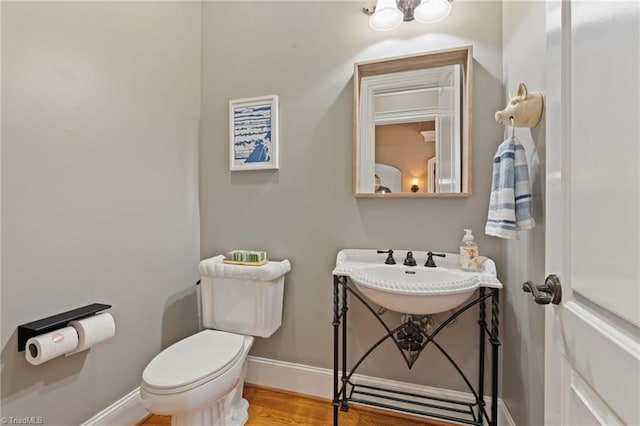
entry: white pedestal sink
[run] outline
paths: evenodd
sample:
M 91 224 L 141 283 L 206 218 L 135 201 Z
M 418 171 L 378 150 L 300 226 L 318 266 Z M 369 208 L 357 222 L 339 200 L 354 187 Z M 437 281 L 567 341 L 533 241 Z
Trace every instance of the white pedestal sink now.
M 432 268 L 423 266 L 427 257 L 427 252 L 411 250 L 419 266 L 403 266 L 402 262 L 408 250 L 396 250 L 394 254 L 398 263 L 394 265 L 384 264 L 387 254 L 378 254 L 376 250 L 358 249 L 344 249 L 338 253 L 336 265 L 332 275 L 348 276 L 359 290 L 366 298 L 384 308 L 403 313 L 416 314 L 431 314 L 451 310 L 463 304 L 480 286 L 498 288 L 503 288 L 496 276 L 495 264 L 490 258 L 480 257 L 482 266 L 479 272 L 463 272 L 459 266 L 459 255 L 447 253 L 444 259 L 437 258 L 438 267 Z

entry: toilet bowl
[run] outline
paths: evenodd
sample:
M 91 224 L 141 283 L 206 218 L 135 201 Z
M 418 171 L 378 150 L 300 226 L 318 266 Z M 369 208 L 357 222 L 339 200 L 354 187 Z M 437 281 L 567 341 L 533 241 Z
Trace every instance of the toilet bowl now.
M 247 357 L 255 336 L 268 337 L 280 327 L 282 315 L 282 300 L 284 276 L 290 269 L 290 261 L 271 262 L 259 267 L 254 267 L 222 264 L 222 255 L 200 262 L 203 324 L 207 329 L 173 344 L 154 357 L 143 371 L 140 392 L 143 405 L 151 413 L 172 416 L 172 426 L 243 426 L 248 419 L 248 402 L 242 398 L 244 381 L 247 371 Z
M 144 370 L 141 387 L 141 396 L 143 404 L 147 410 L 153 413 L 172 416 L 172 425 L 244 425 L 248 417 L 247 411 L 248 403 L 242 398 L 243 384 L 247 369 L 247 355 L 253 343 L 253 337 L 212 330 L 204 330 L 177 343 L 166 349 L 155 357 Z

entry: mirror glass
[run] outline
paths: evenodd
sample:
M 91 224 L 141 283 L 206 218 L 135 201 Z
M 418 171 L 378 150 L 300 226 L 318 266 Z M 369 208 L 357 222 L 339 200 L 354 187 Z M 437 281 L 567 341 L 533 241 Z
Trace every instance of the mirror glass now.
M 470 125 L 472 47 L 466 47 L 355 64 L 354 83 L 355 88 L 354 163 L 354 197 L 458 197 L 471 195 L 471 150 Z

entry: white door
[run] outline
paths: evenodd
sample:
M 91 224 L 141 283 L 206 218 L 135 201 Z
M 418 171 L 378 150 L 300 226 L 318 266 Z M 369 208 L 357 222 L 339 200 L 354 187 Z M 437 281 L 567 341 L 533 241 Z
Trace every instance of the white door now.
M 640 65 L 640 9 L 638 1 L 561 2 L 549 0 L 547 4 L 546 195 L 546 272 L 561 277 L 563 298 L 560 305 L 546 305 L 545 404 L 545 425 L 640 424 Z

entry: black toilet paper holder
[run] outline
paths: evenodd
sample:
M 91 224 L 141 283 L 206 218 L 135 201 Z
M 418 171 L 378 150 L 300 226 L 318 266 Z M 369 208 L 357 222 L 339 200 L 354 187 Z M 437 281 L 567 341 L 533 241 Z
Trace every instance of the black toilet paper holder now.
M 107 309 L 111 308 L 111 305 L 96 303 L 85 306 L 24 324 L 18 326 L 18 352 L 25 351 L 26 343 L 30 338 L 65 327 L 72 321 L 89 317 Z

